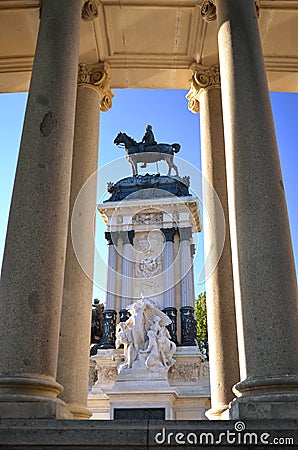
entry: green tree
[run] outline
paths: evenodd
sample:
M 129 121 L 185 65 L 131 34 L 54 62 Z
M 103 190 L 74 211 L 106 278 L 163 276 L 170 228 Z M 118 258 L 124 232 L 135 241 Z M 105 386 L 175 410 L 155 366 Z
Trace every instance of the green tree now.
M 207 321 L 206 295 L 206 293 L 200 293 L 195 301 L 195 305 L 197 325 L 197 339 L 200 351 L 201 351 L 204 357 L 208 360 L 209 358 L 208 334 Z

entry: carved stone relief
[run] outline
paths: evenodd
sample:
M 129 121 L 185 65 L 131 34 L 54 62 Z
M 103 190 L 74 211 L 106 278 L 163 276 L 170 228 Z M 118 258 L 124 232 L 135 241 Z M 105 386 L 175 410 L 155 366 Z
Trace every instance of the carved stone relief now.
M 161 224 L 163 219 L 163 213 L 161 212 L 144 212 L 142 213 L 136 214 L 132 219 L 133 224 Z
M 169 380 L 169 381 L 173 383 L 180 382 L 197 382 L 199 381 L 199 377 L 200 367 L 198 362 L 182 363 L 175 362 L 177 363 L 171 367 L 168 374 Z
M 149 233 L 136 233 L 134 244 L 136 252 L 136 258 L 134 266 L 135 277 L 139 279 L 141 289 L 151 287 L 153 289 L 156 281 L 154 277 L 162 273 L 162 261 L 161 254 L 164 244 L 162 234 L 158 231 L 153 231 Z
M 117 377 L 118 374 L 117 367 L 107 366 L 98 366 L 97 369 L 97 374 L 98 384 L 102 383 L 106 384 L 107 383 L 111 383 L 115 381 Z

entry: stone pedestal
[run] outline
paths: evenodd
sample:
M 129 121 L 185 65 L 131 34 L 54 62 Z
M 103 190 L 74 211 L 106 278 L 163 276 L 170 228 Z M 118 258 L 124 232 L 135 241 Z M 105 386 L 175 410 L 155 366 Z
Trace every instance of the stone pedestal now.
M 125 371 L 118 375 L 117 367 L 121 364 L 123 357 L 123 350 L 99 350 L 96 356 L 92 357 L 91 370 L 92 364 L 96 363 L 97 380 L 89 392 L 88 403 L 89 410 L 93 412 L 93 419 L 105 420 L 114 418 L 115 410 L 138 409 L 164 409 L 165 419 L 170 420 L 184 420 L 205 419 L 205 412 L 210 406 L 209 365 L 203 359 L 197 347 L 179 347 L 174 355 L 176 362 L 169 370 L 167 377 L 146 372 L 132 376 L 130 371 Z
M 67 410 L 63 411 L 64 402 L 55 398 L 62 390 L 62 386 L 55 381 L 56 376 L 64 270 L 67 234 L 74 125 L 81 10 L 81 0 L 43 0 L 39 32 L 24 125 L 10 213 L 2 271 L 0 309 L 0 339 L 2 344 L 0 355 L 0 417 L 37 418 L 63 418 L 72 416 Z
M 276 142 L 255 6 L 254 1 L 222 0 L 217 2 L 218 34 L 226 156 L 229 209 L 238 337 L 241 382 L 233 389 L 240 398 L 231 403 L 231 418 L 248 419 L 253 415 L 255 419 L 263 418 L 280 419 L 286 416 L 297 419 L 298 383 L 298 347 L 297 286 L 285 198 Z

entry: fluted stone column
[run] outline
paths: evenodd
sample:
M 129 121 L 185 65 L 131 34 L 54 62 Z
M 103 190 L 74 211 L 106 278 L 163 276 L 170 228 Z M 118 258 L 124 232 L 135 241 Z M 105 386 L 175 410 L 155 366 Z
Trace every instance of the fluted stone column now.
M 298 418 L 298 343 L 297 286 L 287 211 L 278 154 L 255 6 L 253 1 L 217 0 L 218 35 L 226 157 L 230 225 L 239 349 L 241 382 L 234 387 L 239 398 L 232 403 L 230 414 L 234 419 L 283 418 Z
M 192 87 L 188 95 L 189 100 L 189 109 L 194 112 L 200 111 L 200 116 L 202 173 L 204 178 L 202 187 L 205 210 L 208 214 L 204 221 L 205 225 L 204 232 L 205 258 L 213 248 L 209 262 L 212 272 L 206 281 L 206 289 L 210 372 L 211 404 L 212 408 L 207 412 L 207 417 L 211 419 L 220 420 L 222 414 L 228 407 L 234 396 L 232 388 L 239 380 L 239 370 L 234 291 L 228 210 L 227 187 L 223 125 L 220 84 L 219 66 L 215 65 L 209 68 L 193 67 Z M 220 221 L 218 206 L 217 194 L 225 217 L 226 230 L 224 246 L 222 250 L 222 236 L 219 231 Z M 223 250 L 219 262 L 216 257 Z M 211 226 L 206 226 L 210 220 Z M 214 187 L 215 193 L 210 187 Z
M 60 397 L 67 404 L 67 408 L 73 413 L 75 419 L 88 419 L 91 415 L 87 408 L 88 381 L 89 375 L 90 332 L 93 283 L 92 278 L 94 263 L 94 242 L 92 238 L 94 231 L 94 219 L 96 207 L 96 188 L 98 159 L 99 113 L 102 104 L 106 105 L 105 98 L 108 94 L 109 84 L 107 71 L 103 63 L 91 66 L 81 63 L 79 66 L 74 141 L 71 184 L 70 205 L 70 218 L 68 228 L 68 234 L 60 331 L 57 381 L 63 385 L 64 389 Z M 92 174 L 96 174 L 88 182 L 88 188 L 80 192 L 85 197 L 80 203 L 80 211 L 76 210 L 75 215 L 71 221 L 74 204 L 81 189 Z M 84 262 L 82 268 L 76 256 L 73 246 L 81 245 L 80 254 L 84 253 Z M 76 236 L 73 244 L 72 239 L 74 232 Z
M 181 270 L 181 306 L 180 310 L 181 318 L 181 345 L 186 346 L 196 346 L 196 322 L 194 317 L 195 311 L 194 305 L 195 297 L 192 273 L 192 264 L 191 247 L 192 227 L 185 227 L 183 228 L 179 228 L 179 233 L 180 243 L 179 254 Z
M 67 233 L 75 109 L 81 8 L 81 0 L 43 0 L 38 38 L 17 168 L 10 213 L 2 271 L 0 302 L 0 417 L 42 418 L 70 416 L 62 401 L 56 398 L 63 388 L 56 381 L 60 321 Z
M 125 315 L 126 307 L 133 302 L 132 297 L 132 292 L 133 264 L 132 248 L 134 235 L 136 233 L 132 230 L 127 231 L 121 231 L 120 235 L 123 241 L 122 254 L 122 285 L 121 308 L 121 314 L 124 319 Z
M 191 247 L 192 229 L 191 227 L 179 228 L 180 246 L 179 250 L 180 256 L 181 274 L 182 278 L 181 283 L 181 306 L 190 306 L 194 307 L 195 294 L 194 293 L 194 288 L 191 275 L 192 267 Z
M 117 244 L 119 232 L 106 232 L 105 237 L 108 242 L 108 260 L 107 281 L 106 304 L 106 309 L 116 310 L 116 296 L 115 289 L 117 282 Z
M 106 304 L 105 309 L 103 313 L 103 327 L 102 338 L 98 348 L 115 348 L 116 314 L 116 295 L 115 291 L 117 283 L 117 245 L 119 233 L 117 232 L 106 232 L 105 237 L 108 242 L 108 265 L 107 272 L 106 295 Z
M 161 230 L 164 235 L 165 239 L 165 245 L 163 254 L 164 266 L 164 290 L 165 288 L 164 297 L 164 313 L 172 320 L 172 324 L 167 327 L 172 339 L 175 343 L 178 343 L 177 338 L 177 310 L 175 304 L 175 288 L 174 255 L 174 237 L 177 229 L 173 228 L 165 228 Z

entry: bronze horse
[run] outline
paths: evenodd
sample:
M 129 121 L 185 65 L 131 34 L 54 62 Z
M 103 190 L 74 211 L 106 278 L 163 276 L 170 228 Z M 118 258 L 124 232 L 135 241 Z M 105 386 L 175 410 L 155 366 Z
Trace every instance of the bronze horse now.
M 178 170 L 177 166 L 173 163 L 174 153 L 179 152 L 181 146 L 178 143 L 170 144 L 161 143 L 153 146 L 143 146 L 143 144 L 137 142 L 132 138 L 125 133 L 119 132 L 114 141 L 117 146 L 124 145 L 127 156 L 127 159 L 132 166 L 133 176 L 138 175 L 138 170 L 137 163 L 143 163 L 142 167 L 146 167 L 147 163 L 152 163 L 156 162 L 160 160 L 164 160 L 168 165 L 169 169 L 167 175 L 170 176 L 172 167 L 175 171 L 178 177 Z

